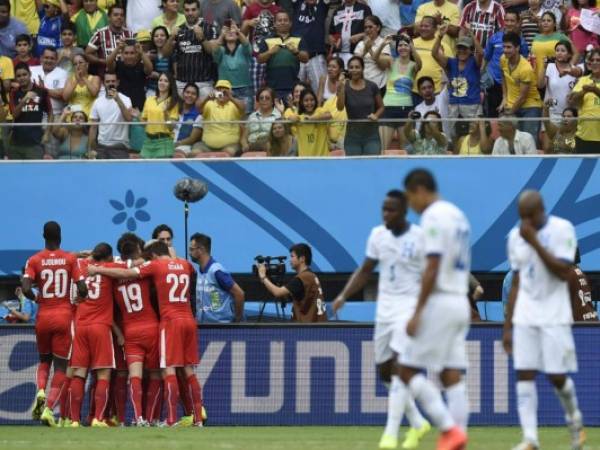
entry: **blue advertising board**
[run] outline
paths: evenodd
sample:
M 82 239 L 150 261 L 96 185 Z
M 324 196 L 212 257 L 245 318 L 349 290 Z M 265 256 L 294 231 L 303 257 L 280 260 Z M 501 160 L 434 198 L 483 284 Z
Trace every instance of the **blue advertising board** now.
M 211 425 L 379 425 L 384 423 L 386 410 L 386 389 L 377 379 L 373 357 L 372 326 L 307 326 L 279 325 L 247 326 L 204 326 L 199 333 L 201 360 L 197 373 L 202 384 L 205 404 Z M 469 367 L 467 381 L 472 425 L 518 425 L 514 385 L 515 379 L 510 360 L 502 350 L 502 326 L 473 326 L 469 335 L 468 347 Z M 31 424 L 30 407 L 35 394 L 35 371 L 37 360 L 33 327 L 0 327 L 0 424 Z M 600 361 L 597 343 L 600 338 L 600 326 L 575 327 L 574 333 L 578 351 L 579 371 L 574 377 L 581 407 L 587 426 L 600 426 Z M 539 377 L 539 425 L 561 425 L 565 421 L 560 405 L 547 381 Z
M 584 270 L 600 270 L 600 172 L 596 158 L 487 157 L 479 158 L 373 158 L 369 159 L 255 160 L 240 159 L 227 161 L 208 160 L 105 162 L 5 162 L 0 165 L 0 176 L 7 195 L 3 195 L 3 214 L 0 223 L 0 275 L 18 273 L 27 257 L 43 245 L 41 231 L 44 221 L 56 220 L 63 225 L 63 247 L 71 250 L 88 249 L 100 241 L 115 243 L 121 233 L 130 230 L 148 239 L 156 224 L 169 223 L 175 231 L 175 245 L 179 254 L 184 254 L 183 223 L 183 204 L 173 197 L 173 185 L 183 177 L 199 178 L 208 184 L 209 194 L 199 203 L 191 205 L 190 230 L 206 233 L 213 238 L 213 255 L 232 272 L 249 273 L 255 255 L 282 255 L 295 242 L 308 242 L 313 248 L 315 270 L 325 272 L 352 272 L 363 259 L 365 242 L 371 228 L 380 222 L 382 200 L 388 190 L 401 187 L 406 172 L 417 167 L 427 167 L 435 173 L 441 194 L 465 211 L 472 225 L 473 269 L 477 271 L 501 271 L 507 269 L 505 246 L 506 236 L 518 220 L 516 204 L 519 193 L 527 187 L 542 190 L 548 211 L 569 219 L 576 225 Z M 411 220 L 419 220 L 411 213 Z

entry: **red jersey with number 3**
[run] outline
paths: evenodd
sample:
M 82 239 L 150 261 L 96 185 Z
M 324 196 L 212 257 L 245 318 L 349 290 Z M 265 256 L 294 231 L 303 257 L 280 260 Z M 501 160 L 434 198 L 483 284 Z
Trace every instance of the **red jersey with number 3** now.
M 159 258 L 145 263 L 136 268 L 141 278 L 151 277 L 155 285 L 158 299 L 160 315 L 161 320 L 167 320 L 183 318 L 193 318 L 192 311 L 190 305 L 190 290 L 191 276 L 194 270 L 192 266 L 188 261 L 177 258 Z
M 83 280 L 83 276 L 79 271 L 77 265 L 77 258 L 74 254 L 60 250 L 52 250 L 44 249 L 29 258 L 26 264 L 24 277 L 28 278 L 35 282 L 39 290 L 37 301 L 39 305 L 39 315 L 43 315 L 50 311 L 55 312 L 59 310 L 66 312 L 71 313 L 70 292 L 71 283 Z
M 114 299 L 120 310 L 124 329 L 133 328 L 141 326 L 154 325 L 158 325 L 158 319 L 150 301 L 150 285 L 151 281 L 148 277 L 144 279 L 128 280 L 114 280 Z M 126 262 L 114 263 L 116 267 L 127 268 L 129 264 Z
M 78 263 L 80 271 L 84 275 L 88 291 L 87 299 L 78 305 L 76 315 L 76 325 L 91 325 L 102 324 L 112 326 L 113 322 L 113 281 L 111 278 L 97 274 L 93 276 L 88 276 L 88 266 L 91 264 L 99 265 L 105 267 L 120 267 L 113 263 L 98 263 L 90 261 L 86 259 L 79 259 Z

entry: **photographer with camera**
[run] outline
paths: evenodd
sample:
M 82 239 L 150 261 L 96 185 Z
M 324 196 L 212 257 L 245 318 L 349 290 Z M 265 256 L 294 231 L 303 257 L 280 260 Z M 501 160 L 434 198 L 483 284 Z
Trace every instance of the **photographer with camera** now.
M 310 246 L 304 243 L 294 244 L 290 249 L 290 266 L 296 272 L 296 276 L 292 280 L 282 287 L 277 286 L 269 277 L 266 262 L 261 262 L 257 257 L 257 270 L 259 278 L 265 287 L 271 294 L 277 298 L 291 298 L 293 301 L 293 311 L 292 320 L 303 323 L 310 323 L 323 322 L 327 320 L 322 290 L 319 279 L 310 269 L 310 265 L 312 261 L 312 252 Z
M 240 322 L 243 318 L 245 293 L 221 264 L 215 261 L 211 254 L 211 237 L 200 233 L 196 233 L 191 236 L 189 247 L 190 256 L 193 262 L 198 264 L 198 276 L 196 284 L 196 299 L 197 303 L 196 314 L 197 323 L 217 323 Z

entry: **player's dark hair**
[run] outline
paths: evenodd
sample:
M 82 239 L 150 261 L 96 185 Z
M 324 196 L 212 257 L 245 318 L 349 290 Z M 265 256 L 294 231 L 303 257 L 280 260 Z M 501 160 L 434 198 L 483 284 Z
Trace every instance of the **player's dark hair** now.
M 399 190 L 390 190 L 386 195 L 386 197 L 392 198 L 398 200 L 401 204 L 404 209 L 406 209 L 407 205 L 407 200 L 405 195 L 403 191 Z
M 299 243 L 293 245 L 289 250 L 290 253 L 294 253 L 298 258 L 303 257 L 305 258 L 305 262 L 307 266 L 310 266 L 312 262 L 312 253 L 311 249 L 309 245 L 305 243 Z
M 29 45 L 31 46 L 32 44 L 31 36 L 27 34 L 19 34 L 15 39 L 15 45 L 19 44 L 21 42 L 25 42 Z
M 514 32 L 507 32 L 509 33 L 505 33 L 502 39 L 503 44 L 504 43 L 509 43 L 513 45 L 515 47 L 520 47 L 520 42 L 521 40 L 519 34 L 518 34 Z
M 144 246 L 144 241 L 138 236 L 134 233 L 130 232 L 125 232 L 127 233 L 122 234 L 117 243 L 117 250 L 123 258 L 124 249 L 124 245 L 127 243 L 132 242 L 136 245 L 142 250 Z
M 166 243 L 160 241 L 156 241 L 146 247 L 144 250 L 146 255 L 169 256 L 169 248 Z
M 94 261 L 106 261 L 111 259 L 113 254 L 112 248 L 109 244 L 105 242 L 101 242 L 95 246 L 93 250 L 91 255 Z
M 209 255 L 211 252 L 211 247 L 212 243 L 211 238 L 207 235 L 200 233 L 196 233 L 191 236 L 191 241 L 193 241 L 197 244 L 203 247 Z
M 57 222 L 53 221 L 49 221 L 44 224 L 43 231 L 43 236 L 46 241 L 51 243 L 60 244 L 61 240 L 61 227 Z
M 152 239 L 158 239 L 158 236 L 161 232 L 166 231 L 171 235 L 171 238 L 174 238 L 174 234 L 172 230 L 168 225 L 164 224 L 160 224 L 153 230 L 152 235 Z
M 140 255 L 141 251 L 140 246 L 138 242 L 134 240 L 127 240 L 122 243 L 121 248 L 119 251 L 122 259 L 127 260 L 132 259 Z
M 431 172 L 425 169 L 414 169 L 405 177 L 404 182 L 405 189 L 409 191 L 415 191 L 419 187 L 423 187 L 428 191 L 433 193 L 437 192 L 437 187 L 435 179 L 431 173 Z

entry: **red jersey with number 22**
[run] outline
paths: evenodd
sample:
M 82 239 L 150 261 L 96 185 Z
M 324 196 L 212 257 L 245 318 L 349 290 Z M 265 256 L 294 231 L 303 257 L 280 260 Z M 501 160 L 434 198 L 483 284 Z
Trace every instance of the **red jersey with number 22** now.
M 85 279 L 88 290 L 88 296 L 83 302 L 78 305 L 76 315 L 76 325 L 91 325 L 102 324 L 112 326 L 113 322 L 113 281 L 111 278 L 97 274 L 93 276 L 88 276 L 88 267 L 90 263 L 106 267 L 119 267 L 114 263 L 95 263 L 85 259 L 79 259 L 78 264 L 81 271 L 85 276 Z
M 194 270 L 192 266 L 188 261 L 177 258 L 172 259 L 160 258 L 145 263 L 136 268 L 141 278 L 151 277 L 155 285 L 159 305 L 160 317 L 162 321 L 183 318 L 193 318 L 192 311 L 190 305 L 190 286 L 191 276 Z
M 127 280 L 114 280 L 114 298 L 120 310 L 124 329 L 135 328 L 141 326 L 154 325 L 158 325 L 158 319 L 150 301 L 150 278 L 145 279 Z M 116 267 L 127 268 L 129 264 L 126 262 L 114 263 Z

